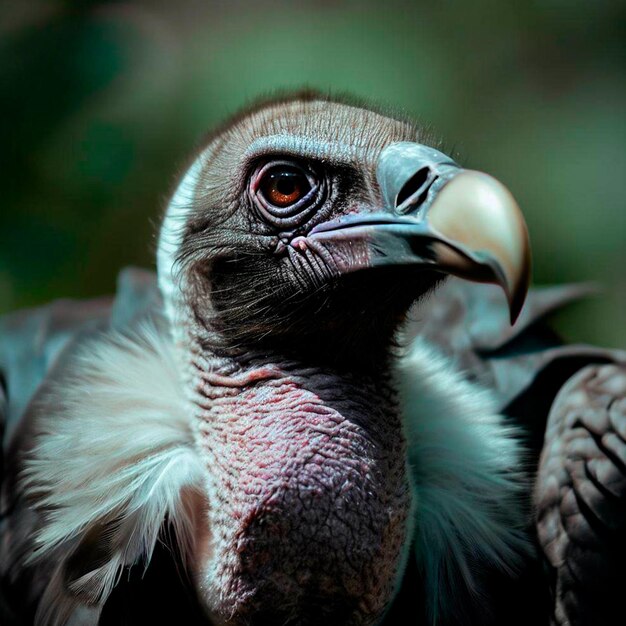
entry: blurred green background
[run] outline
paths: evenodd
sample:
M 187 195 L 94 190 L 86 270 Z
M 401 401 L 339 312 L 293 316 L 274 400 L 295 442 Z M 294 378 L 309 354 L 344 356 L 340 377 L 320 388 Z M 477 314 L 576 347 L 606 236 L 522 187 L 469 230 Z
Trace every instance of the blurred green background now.
M 626 346 L 626 157 L 625 4 L 613 0 L 509 2 L 432 1 L 427 2 L 213 1 L 76 2 L 5 0 L 0 7 L 0 79 L 1 107 L 0 312 L 41 303 L 56 297 L 85 297 L 113 291 L 118 270 L 127 264 L 153 266 L 155 234 L 163 204 L 185 157 L 205 130 L 256 96 L 278 88 L 307 85 L 331 91 L 346 91 L 402 109 L 434 128 L 463 164 L 488 171 L 509 185 L 526 214 L 533 244 L 535 283 L 596 280 L 604 289 L 600 296 L 560 315 L 555 324 L 571 340 Z

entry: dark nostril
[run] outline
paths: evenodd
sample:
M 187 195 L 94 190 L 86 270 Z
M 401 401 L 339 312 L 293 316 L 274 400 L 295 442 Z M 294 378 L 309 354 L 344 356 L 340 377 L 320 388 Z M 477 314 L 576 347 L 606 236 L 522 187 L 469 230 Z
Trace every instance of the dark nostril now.
M 423 167 L 416 172 L 402 187 L 396 198 L 396 208 L 402 204 L 409 198 L 421 190 L 427 183 L 429 179 L 431 171 L 429 167 Z M 416 204 L 420 204 L 423 200 L 420 195 Z

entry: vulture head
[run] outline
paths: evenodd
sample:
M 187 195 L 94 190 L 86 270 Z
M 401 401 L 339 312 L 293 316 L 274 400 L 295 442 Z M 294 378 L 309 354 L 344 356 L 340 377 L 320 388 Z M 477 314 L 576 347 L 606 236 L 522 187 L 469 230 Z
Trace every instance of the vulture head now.
M 412 534 L 414 501 L 404 425 L 394 384 L 393 363 L 399 349 L 398 332 L 411 305 L 428 294 L 447 273 L 502 286 L 514 320 L 519 312 L 528 284 L 529 253 L 526 229 L 518 207 L 505 187 L 487 174 L 462 169 L 411 122 L 363 107 L 307 93 L 264 103 L 235 117 L 207 138 L 182 177 L 167 207 L 158 242 L 158 277 L 186 398 L 196 452 L 204 470 L 202 489 L 194 492 L 193 546 L 187 562 L 201 604 L 215 624 L 236 626 L 258 624 L 375 624 L 385 612 L 404 569 Z
M 363 108 L 306 95 L 264 104 L 239 115 L 210 136 L 189 167 L 170 202 L 160 235 L 158 255 L 159 281 L 171 315 L 196 328 L 205 346 L 229 354 L 240 349 L 286 350 L 317 357 L 324 361 L 345 361 L 354 368 L 356 352 L 367 361 L 381 346 L 385 349 L 409 305 L 429 291 L 446 272 L 503 286 L 514 318 L 520 310 L 528 280 L 528 246 L 524 222 L 512 196 L 500 183 L 485 174 L 462 170 L 451 158 L 435 149 L 414 124 Z

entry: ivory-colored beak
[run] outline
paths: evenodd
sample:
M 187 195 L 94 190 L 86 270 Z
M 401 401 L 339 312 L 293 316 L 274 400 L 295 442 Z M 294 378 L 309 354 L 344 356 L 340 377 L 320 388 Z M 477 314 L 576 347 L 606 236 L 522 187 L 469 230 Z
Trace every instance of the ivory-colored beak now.
M 493 177 L 478 171 L 464 170 L 457 174 L 442 187 L 428 210 L 426 218 L 432 230 L 477 256 L 495 260 L 502 275 L 499 281 L 507 296 L 512 323 L 517 317 L 523 304 L 528 287 L 531 267 L 529 238 L 527 228 L 520 208 L 507 188 Z M 442 246 L 437 255 L 441 267 L 452 273 L 476 280 L 475 265 L 467 256 L 460 255 L 454 247 Z
M 336 255 L 338 267 L 343 273 L 371 267 L 414 265 L 462 277 L 472 281 L 499 284 L 508 299 L 511 323 L 517 319 L 525 299 L 530 277 L 530 248 L 528 234 L 522 212 L 506 187 L 491 176 L 480 172 L 462 169 L 448 156 L 428 146 L 409 142 L 396 142 L 384 149 L 379 159 L 377 175 L 385 210 L 346 215 L 313 227 L 308 237 L 322 241 L 329 246 L 343 246 L 343 251 Z M 365 252 L 356 255 L 349 247 L 358 242 L 365 243 Z

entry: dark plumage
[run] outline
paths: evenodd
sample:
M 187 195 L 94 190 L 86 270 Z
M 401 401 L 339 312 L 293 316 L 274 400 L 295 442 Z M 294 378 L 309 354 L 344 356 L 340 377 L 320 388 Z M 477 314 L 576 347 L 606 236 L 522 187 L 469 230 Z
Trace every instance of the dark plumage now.
M 584 364 L 621 358 L 598 350 L 565 348 L 536 321 L 569 296 L 566 292 L 532 293 L 517 325 L 510 329 L 504 299 L 491 288 L 451 283 L 427 300 L 445 273 L 502 286 L 514 319 L 526 293 L 529 266 L 526 232 L 518 207 L 502 185 L 484 174 L 462 170 L 410 122 L 309 93 L 262 104 L 237 116 L 207 138 L 182 177 L 168 205 L 158 241 L 158 279 L 135 270 L 123 273 L 116 298 L 80 306 L 64 303 L 7 317 L 1 326 L 0 367 L 4 375 L 1 578 L 4 621 L 39 624 L 146 623 L 153 619 L 233 625 L 394 623 L 409 605 L 417 623 L 540 623 L 550 616 L 549 577 L 542 578 L 528 494 L 537 461 L 523 449 L 540 451 L 549 404 L 563 382 Z M 554 526 L 541 526 L 559 504 L 545 489 L 552 476 L 553 446 L 544 448 L 537 486 L 541 543 L 557 573 L 557 616 L 574 615 L 558 594 L 573 588 L 579 603 L 587 601 L 564 572 L 574 552 L 559 538 L 560 553 L 550 548 Z M 548 437 L 564 438 L 562 413 L 571 393 L 592 410 L 597 394 L 575 395 L 576 379 L 564 386 L 550 415 Z M 618 401 L 610 403 L 614 462 L 623 452 L 624 411 Z M 615 396 L 622 364 L 605 371 L 603 398 Z M 617 462 L 601 476 L 621 490 L 624 476 Z M 576 492 L 575 473 L 567 485 Z
M 556 397 L 550 413 L 536 486 L 537 525 L 540 543 L 550 564 L 555 569 L 556 591 L 555 624 L 574 624 L 611 623 L 619 613 L 622 604 L 621 593 L 626 550 L 626 363 L 622 356 L 613 363 L 588 365 L 567 381 Z

